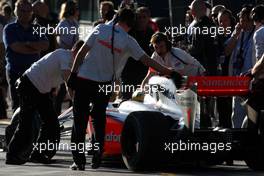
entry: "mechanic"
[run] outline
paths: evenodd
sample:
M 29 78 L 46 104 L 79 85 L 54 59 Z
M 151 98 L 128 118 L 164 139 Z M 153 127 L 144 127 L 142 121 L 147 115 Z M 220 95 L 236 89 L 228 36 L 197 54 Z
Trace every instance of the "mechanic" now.
M 204 75 L 205 70 L 203 66 L 194 58 L 183 50 L 179 48 L 173 47 L 171 42 L 168 38 L 164 33 L 159 32 L 154 34 L 153 34 L 150 41 L 151 45 L 151 46 L 155 51 L 152 55 L 152 59 L 165 66 L 170 67 L 177 71 L 178 72 L 183 75 L 190 76 L 195 76 Z M 146 84 L 151 76 L 159 74 L 157 72 L 150 68 L 148 73 L 142 83 L 142 87 Z
M 20 116 L 19 125 L 14 134 L 8 146 L 8 151 L 6 155 L 6 164 L 11 164 L 18 165 L 26 163 L 29 157 L 27 153 L 33 145 L 32 128 L 32 121 L 34 121 L 35 113 L 37 111 L 41 117 L 42 123 L 40 134 L 36 144 L 40 145 L 47 144 L 52 142 L 57 143 L 56 139 L 59 139 L 60 133 L 59 123 L 57 117 L 50 94 L 52 88 L 59 86 L 70 74 L 70 70 L 75 56 L 84 42 L 80 41 L 73 46 L 72 50 L 58 49 L 44 56 L 38 61 L 33 64 L 17 81 L 17 89 L 20 101 Z M 32 154 L 35 159 L 43 163 L 48 163 L 50 158 L 42 153 L 35 150 Z
M 202 29 L 207 29 L 211 30 L 212 29 L 217 28 L 213 22 L 207 15 L 208 9 L 205 1 L 201 0 L 193 0 L 189 7 L 192 15 L 194 19 L 194 23 L 192 23 L 191 34 L 189 40 L 190 40 L 189 53 L 195 58 L 203 65 L 206 70 L 206 76 L 217 76 L 217 44 L 215 39 L 210 32 L 205 34 Z M 200 125 L 202 128 L 212 126 L 212 122 L 211 121 L 214 117 L 214 105 L 215 99 L 211 97 L 206 97 L 201 99 L 201 114 L 204 118 L 201 119 L 201 123 Z
M 87 125 L 89 114 L 89 104 L 92 103 L 93 107 L 90 114 L 91 114 L 94 131 L 92 145 L 99 144 L 98 149 L 94 149 L 91 166 L 94 169 L 100 167 L 104 144 L 106 117 L 106 109 L 110 95 L 100 89 L 110 87 L 112 82 L 119 78 L 129 56 L 142 62 L 147 66 L 150 66 L 165 75 L 170 75 L 178 87 L 181 83 L 181 75 L 178 73 L 159 64 L 150 58 L 140 47 L 136 40 L 130 36 L 127 33 L 135 23 L 135 15 L 132 9 L 124 8 L 117 13 L 117 17 L 112 24 L 101 24 L 95 27 L 78 53 L 74 62 L 71 75 L 68 81 L 68 87 L 75 89 L 73 105 L 74 122 L 72 130 L 72 135 L 71 142 L 77 146 L 85 142 L 85 136 Z M 76 150 L 72 150 L 74 163 L 69 167 L 73 170 L 84 170 L 86 161 L 85 154 L 82 150 L 76 148 Z

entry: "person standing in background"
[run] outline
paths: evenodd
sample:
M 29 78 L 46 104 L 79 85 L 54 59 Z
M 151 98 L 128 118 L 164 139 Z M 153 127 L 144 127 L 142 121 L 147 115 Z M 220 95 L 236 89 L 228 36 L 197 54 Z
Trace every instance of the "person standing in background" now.
M 13 15 L 12 9 L 10 5 L 6 2 L 1 2 L 1 6 L 3 17 L 2 21 L 0 23 L 0 65 L 0 119 L 4 119 L 7 118 L 7 113 L 8 105 L 6 100 L 7 96 L 8 84 L 6 78 L 6 71 L 5 67 L 6 63 L 5 58 L 5 49 L 3 41 L 3 29 L 6 24 L 14 22 L 16 18 Z
M 7 23 L 7 20 L 4 13 L 3 7 L 7 5 L 9 5 L 7 1 L 0 1 L 0 22 L 4 27 Z
M 93 24 L 94 27 L 98 25 L 99 24 L 103 23 L 107 23 L 107 22 L 111 21 L 115 14 L 114 6 L 113 2 L 109 1 L 104 1 L 100 3 L 100 16 L 102 17 Z
M 204 33 L 200 31 L 205 28 L 207 29 L 216 28 L 216 26 L 213 22 L 207 15 L 208 9 L 204 0 L 194 0 L 189 7 L 190 7 L 191 13 L 194 18 L 194 23 L 190 24 L 193 26 L 189 29 L 191 33 L 190 36 L 190 42 L 189 53 L 200 62 L 200 63 L 206 70 L 205 76 L 217 76 L 217 46 L 214 35 L 213 37 L 210 33 Z M 205 115 L 201 120 L 201 126 L 206 127 L 211 126 L 211 119 L 214 119 L 214 106 L 215 100 L 211 97 L 206 97 L 201 99 L 201 114 Z
M 218 26 L 219 24 L 219 22 L 218 18 L 219 12 L 220 12 L 226 9 L 227 8 L 223 5 L 217 5 L 213 7 L 212 10 L 211 14 L 211 18 L 216 25 Z
M 254 23 L 250 16 L 251 11 L 252 7 L 250 6 L 246 6 L 239 12 L 239 23 L 236 24 L 235 29 L 231 36 L 228 40 L 225 49 L 226 54 L 231 54 L 229 65 L 229 75 L 234 76 L 239 76 L 240 74 L 245 72 L 252 68 L 256 62 L 255 53 L 254 55 L 253 37 L 255 29 Z M 232 117 L 233 127 L 240 128 L 246 115 L 245 108 L 241 104 L 243 100 L 238 97 L 233 97 L 233 110 Z
M 7 24 L 10 23 L 15 22 L 16 19 L 14 15 L 13 16 L 13 12 L 11 6 L 8 4 L 7 4 L 3 6 L 2 9 L 5 20 Z
M 0 119 L 6 119 L 7 117 L 7 112 L 6 110 L 8 106 L 7 105 L 6 99 L 7 95 L 6 96 L 7 90 L 7 85 L 5 69 L 5 52 L 3 40 L 2 35 L 3 37 L 3 26 L 4 25 L 0 24 Z
M 56 26 L 56 30 L 58 47 L 60 48 L 67 49 L 71 49 L 74 44 L 78 41 L 79 37 L 78 31 L 79 27 L 79 23 L 78 21 L 79 15 L 79 11 L 77 5 L 78 4 L 74 1 L 67 1 L 61 5 L 61 9 L 60 14 L 59 16 L 60 20 L 59 24 Z M 74 33 L 69 31 L 73 31 L 74 29 Z M 76 30 L 76 34 L 75 32 Z
M 40 53 L 48 49 L 49 44 L 46 37 L 38 34 L 34 34 L 34 27 L 36 30 L 40 26 L 32 24 L 32 13 L 33 15 L 32 4 L 27 0 L 17 0 L 15 7 L 15 14 L 17 18 L 16 22 L 6 25 L 4 29 L 3 35 L 3 39 L 5 47 L 6 53 L 6 58 L 7 66 L 6 64 L 7 79 L 9 86 L 11 95 L 12 103 L 12 108 L 14 112 L 19 105 L 19 101 L 15 87 L 15 82 L 24 72 L 27 69 L 31 66 L 31 64 L 40 59 Z
M 54 27 L 55 25 L 49 17 L 49 8 L 46 3 L 39 1 L 35 1 L 37 2 L 33 3 L 33 13 L 35 18 L 34 19 L 33 23 L 41 26 L 42 27 L 48 28 L 49 27 Z M 47 54 L 48 53 L 53 52 L 57 47 L 56 37 L 55 34 L 46 33 L 46 36 L 49 42 L 49 47 L 46 51 L 42 52 L 41 53 L 41 57 Z
M 195 58 L 203 65 L 206 70 L 207 77 L 208 76 L 218 75 L 217 74 L 217 49 L 215 43 L 215 38 L 209 34 L 204 34 L 198 31 L 199 30 L 194 30 L 192 34 L 191 35 L 191 46 L 189 51 L 191 55 Z M 190 6 L 191 12 L 194 18 L 195 22 L 193 25 L 194 28 L 198 28 L 201 29 L 206 28 L 210 29 L 212 27 L 216 27 L 212 20 L 207 16 L 206 15 L 206 10 L 207 10 L 205 2 L 201 0 L 194 0 Z
M 217 36 L 218 46 L 218 70 L 219 76 L 228 76 L 229 72 L 229 66 L 230 58 L 231 54 L 226 54 L 225 50 L 226 46 L 226 43 L 231 36 L 232 32 L 234 29 L 236 22 L 236 21 L 230 10 L 226 9 L 224 9 L 218 13 L 218 21 L 219 27 L 225 28 L 224 29 L 224 34 L 218 34 Z M 225 128 L 231 128 L 232 126 L 231 116 L 232 114 L 232 97 L 218 97 L 217 100 L 217 108 L 219 116 L 219 126 Z
M 58 48 L 69 49 L 71 49 L 75 43 L 76 42 L 78 41 L 79 37 L 79 32 L 78 34 L 79 28 L 79 21 L 78 23 L 79 15 L 79 10 L 76 2 L 71 0 L 67 1 L 61 5 L 60 17 L 60 21 L 56 28 L 57 38 Z M 59 116 L 61 112 L 61 107 L 67 92 L 64 84 L 62 84 L 58 89 L 57 94 L 55 98 L 55 108 L 57 112 Z M 75 32 L 70 32 L 73 31 Z

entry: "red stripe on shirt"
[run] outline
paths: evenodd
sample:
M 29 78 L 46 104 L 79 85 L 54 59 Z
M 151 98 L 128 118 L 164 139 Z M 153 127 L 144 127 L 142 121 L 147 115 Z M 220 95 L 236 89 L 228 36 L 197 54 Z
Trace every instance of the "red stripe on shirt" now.
M 112 48 L 112 45 L 105 41 L 101 40 L 98 39 L 98 42 L 102 45 L 110 49 Z M 114 51 L 120 54 L 122 51 L 122 49 L 118 48 L 114 48 Z

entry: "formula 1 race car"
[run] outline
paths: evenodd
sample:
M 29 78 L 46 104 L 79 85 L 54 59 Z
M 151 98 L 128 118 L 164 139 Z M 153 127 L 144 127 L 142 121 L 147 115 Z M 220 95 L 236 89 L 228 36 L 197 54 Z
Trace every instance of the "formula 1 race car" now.
M 169 79 L 162 77 L 154 76 L 149 81 L 149 88 L 144 95 L 139 93 L 139 96 L 134 96 L 134 100 L 130 100 L 119 103 L 109 103 L 106 114 L 106 131 L 104 157 L 122 156 L 123 161 L 128 169 L 135 170 L 145 170 L 169 163 L 203 161 L 209 164 L 219 164 L 230 159 L 233 160 L 244 160 L 251 169 L 260 170 L 264 170 L 264 142 L 263 129 L 258 129 L 260 125 L 256 125 L 252 129 L 245 120 L 244 128 L 234 129 L 221 128 L 216 126 L 203 126 L 203 118 L 207 118 L 207 113 L 200 109 L 202 102 L 202 97 L 237 96 L 245 96 L 249 91 L 250 78 L 244 77 L 189 77 L 184 89 L 177 90 L 173 82 Z M 70 119 L 72 119 L 72 110 L 68 109 L 59 118 L 62 125 Z M 91 121 L 89 121 L 87 132 L 90 138 L 93 132 Z M 263 112 L 260 117 L 264 119 Z M 260 118 L 257 123 L 261 122 Z

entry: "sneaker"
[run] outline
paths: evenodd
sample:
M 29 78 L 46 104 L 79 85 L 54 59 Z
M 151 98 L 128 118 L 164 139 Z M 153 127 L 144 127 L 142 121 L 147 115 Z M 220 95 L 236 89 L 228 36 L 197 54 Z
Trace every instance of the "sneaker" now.
M 30 160 L 31 162 L 35 163 L 50 164 L 55 162 L 55 160 L 52 160 L 48 157 L 46 155 L 35 152 L 34 151 L 31 155 Z
M 77 170 L 84 171 L 85 169 L 85 164 L 80 164 L 78 165 L 74 162 L 70 167 L 71 170 Z

